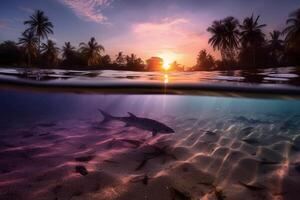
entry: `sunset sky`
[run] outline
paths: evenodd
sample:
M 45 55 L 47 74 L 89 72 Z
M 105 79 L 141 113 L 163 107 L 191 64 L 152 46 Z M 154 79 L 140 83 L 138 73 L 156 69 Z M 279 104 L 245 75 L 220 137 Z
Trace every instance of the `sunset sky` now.
M 152 56 L 158 56 L 169 59 L 171 61 L 175 60 L 187 66 L 191 66 L 195 64 L 196 56 L 199 50 L 205 48 L 218 58 L 218 53 L 213 51 L 207 43 L 209 35 L 206 30 L 213 20 L 220 19 L 231 15 L 236 17 L 240 20 L 247 16 L 251 16 L 252 13 L 261 15 L 262 22 L 268 24 L 264 31 L 267 33 L 274 29 L 282 30 L 289 13 L 300 7 L 300 0 L 253 0 L 249 1 L 243 0 L 128 0 L 1 0 L 0 5 L 0 41 L 9 40 L 17 40 L 21 33 L 25 28 L 23 21 L 27 19 L 34 9 L 43 9 L 54 25 L 54 35 L 50 35 L 50 39 L 54 40 L 60 48 L 65 41 L 70 41 L 75 47 L 81 42 L 87 41 L 93 35 L 105 48 L 107 53 L 114 59 L 118 51 L 123 51 L 125 54 L 134 53 L 146 60 Z

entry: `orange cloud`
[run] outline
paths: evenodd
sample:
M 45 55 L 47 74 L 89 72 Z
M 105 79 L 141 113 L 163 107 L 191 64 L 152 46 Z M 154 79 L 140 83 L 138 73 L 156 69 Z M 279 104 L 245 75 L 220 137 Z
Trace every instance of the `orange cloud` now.
M 205 48 L 210 48 L 207 44 L 207 35 L 203 32 L 199 31 L 198 27 L 185 18 L 176 18 L 174 19 L 165 19 L 160 22 L 154 23 L 149 22 L 136 24 L 133 27 L 132 31 L 136 40 L 135 49 L 142 53 L 144 57 L 158 56 L 167 55 L 172 55 L 179 62 L 186 65 L 191 66 L 195 64 L 196 55 L 200 49 Z

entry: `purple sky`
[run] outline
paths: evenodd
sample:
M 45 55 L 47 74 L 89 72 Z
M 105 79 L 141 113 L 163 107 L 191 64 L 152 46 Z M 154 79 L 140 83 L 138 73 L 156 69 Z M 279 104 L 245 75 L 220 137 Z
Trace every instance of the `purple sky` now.
M 195 64 L 196 56 L 199 50 L 205 48 L 218 58 L 218 52 L 214 52 L 208 45 L 207 42 L 209 35 L 206 30 L 213 20 L 221 19 L 227 16 L 235 16 L 240 20 L 252 14 L 261 15 L 261 22 L 269 25 L 263 30 L 267 33 L 275 29 L 282 30 L 289 13 L 300 7 L 300 0 L 253 0 L 249 1 L 243 0 L 151 0 L 42 0 L 1 0 L 0 7 L 0 41 L 9 40 L 17 40 L 21 33 L 25 28 L 22 22 L 32 13 L 34 9 L 43 9 L 54 25 L 54 35 L 50 35 L 50 39 L 53 39 L 61 47 L 65 41 L 70 41 L 75 47 L 81 42 L 87 41 L 92 35 L 105 47 L 106 53 L 111 55 L 113 60 L 118 51 L 123 51 L 125 54 L 134 53 L 143 58 L 146 59 L 152 56 L 160 56 L 164 58 L 166 62 L 171 62 L 175 60 L 187 66 L 191 66 Z

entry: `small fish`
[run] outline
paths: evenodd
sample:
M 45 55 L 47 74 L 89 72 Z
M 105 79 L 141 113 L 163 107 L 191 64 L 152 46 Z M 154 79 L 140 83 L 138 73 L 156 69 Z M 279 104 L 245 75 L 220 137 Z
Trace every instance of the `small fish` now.
M 211 131 L 206 131 L 205 134 L 210 135 L 216 135 L 218 133 Z
M 119 117 L 113 116 L 100 109 L 99 110 L 101 114 L 102 114 L 104 118 L 102 122 L 103 123 L 108 122 L 114 120 L 121 121 L 125 123 L 126 123 L 126 127 L 130 127 L 130 126 L 153 132 L 152 133 L 152 136 L 156 136 L 159 133 L 169 134 L 174 133 L 174 130 L 171 128 L 162 123 L 152 119 L 138 117 L 133 114 L 129 112 L 128 111 L 129 116 L 125 117 Z
M 84 166 L 80 165 L 76 165 L 78 166 L 75 166 L 75 170 L 77 174 L 78 173 L 82 175 L 83 176 L 84 176 L 88 175 L 88 171 L 87 170 Z
M 148 185 L 149 179 L 148 175 L 147 174 L 143 177 L 142 182 L 144 185 Z
M 259 191 L 264 190 L 267 188 L 265 186 L 258 184 L 248 184 L 241 181 L 239 181 L 239 185 L 240 184 L 245 187 L 249 189 L 250 190 L 255 191 Z
M 144 176 L 140 176 L 133 178 L 135 179 L 133 179 L 129 181 L 134 183 L 137 182 L 141 182 L 145 185 L 148 185 L 150 177 L 146 174 Z
M 92 160 L 92 158 L 93 160 L 95 156 L 91 155 L 87 155 L 89 156 L 76 157 L 75 160 L 75 161 L 80 162 L 88 162 Z
M 109 163 L 115 164 L 119 164 L 119 162 L 112 160 L 106 159 L 108 160 L 104 160 L 104 162 Z
M 280 162 L 270 161 L 264 160 L 262 160 L 258 162 L 262 165 L 276 165 L 280 164 Z
M 271 121 L 257 120 L 258 119 L 247 118 L 243 116 L 237 116 L 239 117 L 234 117 L 234 120 L 233 121 L 241 122 L 251 124 L 268 124 L 272 123 Z
M 142 160 L 142 162 L 136 167 L 135 171 L 138 171 L 142 169 L 147 163 L 149 159 L 146 159 Z
M 136 171 L 140 170 L 147 164 L 149 160 L 162 156 L 165 157 L 169 157 L 175 160 L 177 160 L 177 158 L 172 154 L 168 152 L 168 146 L 165 146 L 161 148 L 160 147 L 152 146 L 154 147 L 154 151 L 153 152 L 145 153 L 144 154 L 144 159 L 142 161 L 135 170 Z
M 226 199 L 226 195 L 225 197 L 223 190 L 220 189 L 214 186 L 214 191 L 213 189 L 216 199 L 217 200 L 225 200 Z
M 190 200 L 192 199 L 190 195 L 187 193 L 179 190 L 173 187 L 170 187 L 169 189 L 171 193 L 171 199 L 174 200 L 178 199 L 179 200 Z
M 128 143 L 135 146 L 136 147 L 142 146 L 140 145 L 144 142 L 139 140 L 125 139 L 120 140 L 127 143 Z
M 239 132 L 243 135 L 248 135 L 255 129 L 252 127 L 245 127 L 247 128 L 244 128 Z
M 243 141 L 249 144 L 259 144 L 259 141 L 257 139 L 253 138 L 246 138 L 241 141 Z

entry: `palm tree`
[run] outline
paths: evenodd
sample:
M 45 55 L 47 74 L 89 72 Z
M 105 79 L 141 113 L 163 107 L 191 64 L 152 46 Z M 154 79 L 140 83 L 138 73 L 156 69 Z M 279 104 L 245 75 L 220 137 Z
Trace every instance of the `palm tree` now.
M 259 15 L 254 21 L 254 17 L 253 15 L 250 17 L 245 18 L 242 25 L 240 25 L 241 31 L 240 36 L 241 34 L 241 38 L 240 39 L 243 46 L 253 46 L 262 44 L 265 40 L 265 35 L 262 31 L 262 28 L 266 26 L 266 24 L 258 24 L 258 21 L 260 17 Z
M 130 70 L 144 70 L 144 63 L 142 59 L 137 57 L 135 54 L 130 54 L 132 55 L 127 55 L 126 58 L 126 67 Z
M 100 63 L 99 62 L 101 58 L 101 52 L 105 50 L 103 46 L 97 43 L 94 37 L 92 37 L 88 43 L 80 43 L 80 50 L 87 58 L 88 67 L 89 66 L 95 65 Z
M 8 41 L 2 41 L 4 42 L 0 43 L 0 65 L 17 65 L 21 64 L 22 58 L 22 52 L 21 50 L 14 41 L 6 40 Z
M 46 59 L 47 60 L 49 65 L 52 65 L 56 63 L 58 59 L 59 49 L 56 45 L 52 40 L 48 40 L 47 43 L 43 43 L 41 48 L 43 55 Z
M 24 51 L 27 56 L 28 66 L 30 66 L 33 58 L 36 57 L 37 53 L 37 49 L 38 39 L 33 32 L 30 32 L 26 31 L 22 33 L 22 37 L 20 39 L 19 37 L 19 42 L 18 44 L 22 46 L 24 49 Z
M 212 36 L 209 40 L 208 43 L 211 44 L 214 49 L 215 51 L 216 49 L 221 51 L 221 55 L 222 54 L 222 50 L 227 46 L 226 37 L 226 31 L 224 26 L 222 20 L 218 20 L 220 21 L 214 21 L 212 25 L 206 30 L 212 34 Z
M 206 53 L 208 52 L 204 49 L 200 51 L 197 58 L 197 66 L 196 64 L 197 70 L 210 70 L 214 68 L 215 66 L 215 61 L 213 57 L 208 53 Z
M 138 57 L 134 54 L 130 54 L 132 55 L 127 55 L 126 57 L 127 65 L 134 65 L 135 62 L 137 58 Z
M 125 58 L 123 54 L 123 52 L 119 52 L 116 56 L 116 58 L 115 63 L 119 65 L 119 66 L 123 66 L 125 63 Z
M 222 20 L 225 27 L 226 33 L 226 42 L 227 42 L 226 46 L 226 50 L 228 53 L 229 59 L 232 60 L 234 59 L 235 51 L 238 48 L 239 44 L 239 28 L 238 30 L 239 25 L 239 21 L 233 17 L 228 17 Z
M 40 10 L 36 10 L 34 14 L 31 17 L 30 15 L 30 20 L 25 21 L 24 24 L 25 25 L 29 25 L 29 28 L 25 31 L 28 32 L 33 32 L 38 38 L 38 51 L 40 54 L 40 49 L 41 39 L 48 38 L 48 34 L 53 34 L 53 24 L 49 21 L 48 17 L 44 15 L 44 12 Z
M 248 48 L 252 49 L 252 53 L 253 65 L 255 65 L 255 52 L 257 47 L 261 47 L 264 44 L 265 40 L 265 35 L 262 30 L 262 28 L 266 26 L 266 24 L 259 24 L 258 21 L 260 17 L 261 16 L 257 16 L 257 17 L 255 20 L 253 15 L 250 17 L 245 18 L 242 25 L 240 25 L 241 32 L 240 35 L 240 40 L 243 48 Z
M 101 57 L 101 64 L 105 67 L 109 67 L 107 66 L 111 65 L 111 59 L 109 55 L 105 55 Z
M 63 53 L 63 55 L 62 55 L 64 59 L 68 59 L 71 55 L 73 55 L 74 52 L 75 54 L 75 47 L 72 46 L 70 42 L 65 42 L 65 44 L 62 49 Z
M 291 47 L 299 45 L 300 41 L 300 8 L 294 12 L 289 15 L 289 19 L 286 22 L 286 23 L 288 26 L 284 29 L 283 34 L 286 34 L 286 38 L 285 39 L 287 43 L 287 45 Z
M 283 45 L 284 41 L 280 39 L 281 33 L 280 31 L 276 31 L 276 30 L 270 33 L 270 35 L 271 39 L 268 41 L 268 45 L 270 49 L 271 53 L 272 59 L 276 59 L 278 60 L 280 56 L 280 53 L 283 51 L 284 47 Z
M 239 24 L 238 20 L 233 17 L 228 17 L 226 18 L 218 21 L 214 21 L 212 25 L 206 30 L 212 34 L 212 36 L 209 40 L 209 44 L 211 44 L 215 51 L 216 50 L 220 50 L 222 58 L 226 60 L 227 59 L 232 60 L 234 56 L 235 52 L 239 45 L 239 32 L 238 28 Z

